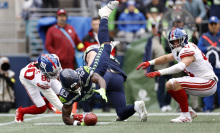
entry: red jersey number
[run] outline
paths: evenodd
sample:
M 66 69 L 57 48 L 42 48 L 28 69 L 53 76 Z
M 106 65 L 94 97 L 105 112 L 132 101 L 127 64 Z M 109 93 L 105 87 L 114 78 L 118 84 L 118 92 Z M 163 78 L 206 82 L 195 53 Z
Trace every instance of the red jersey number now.
M 51 82 L 49 81 L 51 80 L 44 75 L 42 75 L 41 78 L 42 82 L 43 81 Z
M 28 79 L 29 80 L 33 80 L 35 76 L 35 68 L 31 68 L 33 69 L 27 69 L 29 70 L 25 71 L 24 78 Z

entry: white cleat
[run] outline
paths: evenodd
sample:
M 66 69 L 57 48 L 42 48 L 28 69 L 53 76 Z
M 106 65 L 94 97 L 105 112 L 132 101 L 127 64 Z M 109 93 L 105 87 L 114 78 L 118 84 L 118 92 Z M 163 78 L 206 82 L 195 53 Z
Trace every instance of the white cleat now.
M 169 105 L 166 106 L 167 110 L 168 111 L 172 111 L 172 107 Z
M 178 118 L 172 119 L 170 121 L 171 123 L 175 123 L 188 122 L 192 122 L 192 121 L 191 117 L 185 117 L 181 115 L 182 116 L 176 117 Z
M 147 116 L 148 118 L 147 113 L 147 112 L 144 101 L 135 101 L 134 110 L 139 113 L 139 115 L 141 122 L 146 122 L 147 120 Z
M 120 44 L 120 42 L 118 41 L 112 41 L 110 42 L 111 48 L 111 52 L 113 50 L 116 45 Z
M 197 114 L 189 105 L 188 108 L 191 118 L 193 119 L 198 116 L 197 115 Z
M 118 1 L 110 1 L 108 4 L 100 9 L 99 10 L 99 16 L 102 18 L 108 18 L 110 15 L 112 11 L 119 3 Z
M 22 123 L 23 122 L 23 118 L 24 114 L 21 114 L 19 110 L 21 108 L 20 106 L 17 110 L 16 108 L 15 118 L 15 122 L 18 123 Z

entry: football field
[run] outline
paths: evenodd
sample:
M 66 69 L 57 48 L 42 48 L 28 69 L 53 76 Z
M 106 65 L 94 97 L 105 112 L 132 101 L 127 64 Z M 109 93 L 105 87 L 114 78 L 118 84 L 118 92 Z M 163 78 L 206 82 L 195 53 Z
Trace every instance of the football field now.
M 220 112 L 206 113 L 198 113 L 198 116 L 194 119 L 192 123 L 170 123 L 169 120 L 179 116 L 179 113 L 148 113 L 148 118 L 147 122 L 139 122 L 139 118 L 137 113 L 126 121 L 120 122 L 115 122 L 116 114 L 114 113 L 102 113 L 94 111 L 94 112 L 98 117 L 98 122 L 96 126 L 68 126 L 63 123 L 62 119 L 61 114 L 49 114 L 45 113 L 40 115 L 25 115 L 23 123 L 14 123 L 14 113 L 4 114 L 0 114 L 0 133 L 72 133 L 76 132 L 83 133 L 220 133 Z

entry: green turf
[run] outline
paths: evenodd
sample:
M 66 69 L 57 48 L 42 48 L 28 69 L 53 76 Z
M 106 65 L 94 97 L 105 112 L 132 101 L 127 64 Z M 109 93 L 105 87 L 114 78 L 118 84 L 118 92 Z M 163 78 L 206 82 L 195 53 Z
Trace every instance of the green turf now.
M 11 123 L 7 125 L 0 126 L 0 133 L 57 133 L 72 133 L 76 132 L 83 133 L 136 133 L 216 133 L 220 132 L 220 116 L 209 116 L 203 115 L 199 116 L 191 123 L 170 123 L 169 120 L 178 116 L 149 116 L 148 121 L 146 122 L 139 122 L 138 116 L 133 116 L 129 118 L 127 122 L 114 122 L 114 116 L 99 116 L 98 121 L 99 123 L 95 126 L 70 126 L 62 125 L 62 121 L 61 116 L 47 116 L 38 115 L 34 116 L 25 116 L 25 120 L 38 117 L 40 119 L 36 119 L 17 124 L 18 123 Z M 0 116 L 0 124 L 13 121 L 15 116 Z M 47 124 L 49 123 L 53 125 L 40 125 L 38 124 Z

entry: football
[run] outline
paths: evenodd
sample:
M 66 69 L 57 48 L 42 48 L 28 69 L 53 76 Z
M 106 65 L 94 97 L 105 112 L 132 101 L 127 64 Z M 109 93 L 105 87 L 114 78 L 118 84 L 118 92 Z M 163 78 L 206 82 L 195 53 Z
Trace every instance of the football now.
M 88 126 L 92 126 L 96 125 L 98 119 L 96 115 L 93 113 L 90 113 L 86 114 L 86 115 L 84 119 L 85 124 Z

